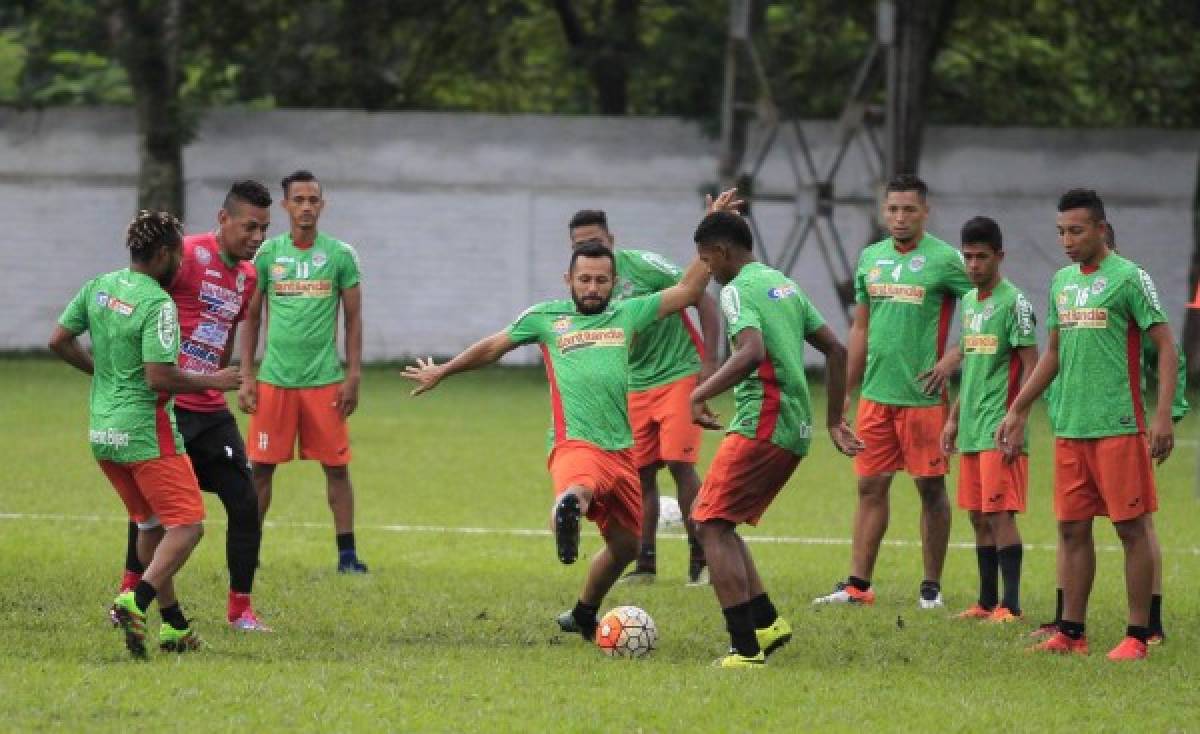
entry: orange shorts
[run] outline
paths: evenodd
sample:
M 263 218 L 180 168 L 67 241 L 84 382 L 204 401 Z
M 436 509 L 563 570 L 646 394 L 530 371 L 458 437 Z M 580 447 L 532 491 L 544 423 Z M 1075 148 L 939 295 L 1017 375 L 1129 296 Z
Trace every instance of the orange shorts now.
M 150 528 L 160 524 L 168 528 L 191 525 L 202 522 L 206 516 L 198 482 L 190 460 L 186 453 L 139 462 L 121 463 L 104 460 L 98 461 L 99 465 L 125 504 L 130 520 Z
M 697 375 L 691 375 L 669 384 L 643 391 L 629 393 L 628 404 L 635 445 L 633 450 L 635 466 L 639 469 L 664 461 L 696 463 L 702 439 L 703 429 L 692 421 L 690 397 L 697 384 Z
M 940 438 L 947 416 L 946 406 L 942 404 L 931 406 L 891 406 L 863 398 L 859 401 L 856 422 L 856 432 L 865 444 L 865 449 L 854 458 L 855 474 L 861 478 L 904 470 L 916 478 L 945 476 L 947 469 L 947 462 L 940 445 Z
M 298 434 L 301 459 L 316 460 L 327 466 L 346 466 L 351 459 L 347 425 L 336 406 L 340 383 L 310 388 L 284 388 L 258 381 L 257 409 L 250 418 L 247 436 L 248 458 L 255 463 L 280 464 L 292 460 Z
M 548 462 L 556 498 L 571 486 L 581 486 L 593 490 L 593 497 L 585 516 L 597 525 L 601 533 L 606 535 L 613 522 L 640 536 L 642 515 L 640 482 L 633 461 L 631 450 L 607 451 L 586 441 L 568 440 L 557 444 L 552 450 Z
M 1010 511 L 1025 512 L 1028 481 L 1028 457 L 1022 453 L 1013 463 L 1006 463 L 1002 452 L 996 449 L 962 454 L 959 466 L 958 504 L 961 509 L 986 513 Z
M 692 510 L 691 517 L 696 522 L 719 519 L 735 523 L 757 524 L 767 508 L 782 489 L 798 465 L 802 457 L 766 441 L 748 438 L 736 433 L 729 433 L 723 439 L 709 468 Z
M 1089 439 L 1055 438 L 1054 505 L 1057 520 L 1067 522 L 1084 520 L 1106 515 L 1115 523 L 1133 519 L 1158 508 L 1155 480 L 1146 437 L 1142 433 Z

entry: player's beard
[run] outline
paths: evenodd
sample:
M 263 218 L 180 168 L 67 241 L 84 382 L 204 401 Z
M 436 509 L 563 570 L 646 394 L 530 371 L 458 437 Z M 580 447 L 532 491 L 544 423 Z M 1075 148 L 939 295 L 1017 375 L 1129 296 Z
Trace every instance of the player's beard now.
M 585 303 L 573 290 L 572 297 L 577 310 L 580 314 L 587 315 L 593 315 L 603 313 L 607 308 L 611 299 L 611 295 L 602 299 L 592 300 Z

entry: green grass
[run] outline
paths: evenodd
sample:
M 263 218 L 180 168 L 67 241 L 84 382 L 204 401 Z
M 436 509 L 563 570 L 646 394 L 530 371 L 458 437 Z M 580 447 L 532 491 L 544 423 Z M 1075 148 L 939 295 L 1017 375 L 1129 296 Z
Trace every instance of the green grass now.
M 237 635 L 222 626 L 225 592 L 223 509 L 208 495 L 208 535 L 178 579 L 182 600 L 210 647 L 198 654 L 133 663 L 104 619 L 123 562 L 124 524 L 121 505 L 90 458 L 85 436 L 87 382 L 82 376 L 49 361 L 0 360 L 0 438 L 8 458 L 0 497 L 0 589 L 0 722 L 5 730 L 214 730 L 669 731 L 926 730 L 1200 730 L 1195 579 L 1200 572 L 1194 441 L 1159 470 L 1168 642 L 1143 664 L 1112 665 L 1102 655 L 1124 632 L 1124 599 L 1120 553 L 1102 550 L 1089 624 L 1094 654 L 1086 660 L 1022 655 L 1026 626 L 987 628 L 915 609 L 920 569 L 916 493 L 907 477 L 896 480 L 889 539 L 908 543 L 884 547 L 877 574 L 878 605 L 871 609 L 813 609 L 808 602 L 847 572 L 849 546 L 765 541 L 751 546 L 774 599 L 798 632 L 765 671 L 731 672 L 707 668 L 727 642 L 712 590 L 683 587 L 686 551 L 680 539 L 660 540 L 660 579 L 652 587 L 616 588 L 605 607 L 629 602 L 646 608 L 658 622 L 662 648 L 644 662 L 610 660 L 575 638 L 558 634 L 550 618 L 574 601 L 584 569 L 558 565 L 549 536 L 438 531 L 434 528 L 541 528 L 551 499 L 543 449 L 548 412 L 543 377 L 535 370 L 499 370 L 458 378 L 416 401 L 393 370 L 369 370 L 352 428 L 360 551 L 373 570 L 367 578 L 339 578 L 319 467 L 303 462 L 279 469 L 255 603 L 275 635 Z M 751 537 L 846 538 L 855 498 L 851 466 L 822 439 Z M 1053 611 L 1053 529 L 1047 432 L 1040 414 L 1034 427 L 1030 511 L 1020 522 L 1027 544 L 1024 599 L 1028 614 L 1040 621 Z M 951 609 L 965 607 L 975 594 L 974 554 L 953 548 L 943 581 Z M 956 512 L 953 541 L 970 543 L 969 524 Z M 1097 541 L 1108 547 L 1118 542 L 1106 523 L 1097 523 Z M 719 439 L 707 436 L 702 470 Z M 1195 439 L 1191 419 L 1181 427 L 1181 439 Z M 593 533 L 584 537 L 585 553 L 600 547 Z

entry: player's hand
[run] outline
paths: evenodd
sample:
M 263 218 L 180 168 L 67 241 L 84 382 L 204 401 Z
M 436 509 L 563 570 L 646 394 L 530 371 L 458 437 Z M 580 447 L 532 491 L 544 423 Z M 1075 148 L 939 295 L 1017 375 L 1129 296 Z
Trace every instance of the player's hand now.
M 443 376 L 443 367 L 435 364 L 431 356 L 423 360 L 418 357 L 416 366 L 410 365 L 404 369 L 402 376 L 417 383 L 416 387 L 410 392 L 410 396 L 418 396 L 433 389 L 439 383 Z
M 214 388 L 223 391 L 230 391 L 239 389 L 242 384 L 242 379 L 240 368 L 236 367 L 225 367 L 212 374 L 211 378 L 214 384 Z
M 719 431 L 723 429 L 722 424 L 718 421 L 719 415 L 711 410 L 705 401 L 698 401 L 692 400 L 691 407 L 692 422 L 707 430 Z
M 958 430 L 958 423 L 954 420 L 948 420 L 942 431 L 940 442 L 943 453 L 948 457 L 952 455 L 956 452 L 956 441 Z
M 1156 415 L 1151 423 L 1148 437 L 1151 458 L 1155 460 L 1160 465 L 1168 459 L 1174 447 L 1173 424 L 1169 417 L 1161 417 Z
M 714 199 L 711 194 L 706 194 L 705 201 L 707 214 L 723 211 L 741 215 L 740 211 L 744 204 L 744 200 L 735 199 L 737 192 L 736 188 L 731 188 L 721 193 Z
M 916 377 L 926 395 L 937 395 L 943 391 L 949 378 L 957 366 L 957 361 L 948 355 L 937 362 L 933 368 L 921 373 Z
M 829 427 L 829 434 L 836 448 L 843 454 L 850 457 L 855 456 L 865 449 L 865 444 L 853 431 L 847 421 L 843 420 Z
M 257 408 L 257 382 L 254 380 L 247 380 L 242 382 L 238 390 L 238 404 L 243 413 L 254 414 Z
M 1002 453 L 1006 463 L 1013 463 L 1020 455 L 1024 442 L 1026 417 L 1010 410 L 1006 415 L 996 430 L 995 439 L 996 446 Z
M 334 406 L 339 412 L 340 416 L 344 420 L 354 412 L 357 406 L 360 380 L 360 378 L 348 376 L 339 387 L 337 397 Z

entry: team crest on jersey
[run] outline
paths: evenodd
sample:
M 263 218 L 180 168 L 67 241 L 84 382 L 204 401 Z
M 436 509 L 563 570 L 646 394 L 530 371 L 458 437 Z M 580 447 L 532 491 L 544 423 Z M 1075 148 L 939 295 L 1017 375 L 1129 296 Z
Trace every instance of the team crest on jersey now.
M 913 272 L 917 272 L 921 270 L 926 263 L 926 258 L 921 255 L 915 255 L 909 262 L 908 267 Z
M 273 281 L 277 281 L 281 280 L 286 276 L 287 270 L 287 266 L 277 262 L 270 267 L 270 279 Z
M 311 260 L 312 264 L 315 269 L 320 268 L 328 262 L 328 258 L 324 251 L 317 251 L 312 254 Z
M 618 277 L 616 288 L 617 292 L 615 295 L 617 299 L 624 299 L 633 297 L 635 290 L 635 285 L 631 280 L 624 278 Z
M 207 266 L 211 261 L 211 253 L 205 248 L 201 246 L 197 246 L 194 251 L 196 259 L 202 266 Z
M 882 274 L 882 270 L 878 267 L 874 267 L 869 270 L 867 274 L 867 278 L 868 282 L 875 282 L 879 280 Z
M 1091 293 L 1098 295 L 1106 289 L 1107 285 L 1107 279 L 1101 275 L 1093 281 L 1091 288 Z
M 112 311 L 122 316 L 129 317 L 133 312 L 134 306 L 104 292 L 99 292 L 96 297 L 96 302 L 98 306 Z
M 552 321 L 552 330 L 557 334 L 563 334 L 570 330 L 571 326 L 571 320 L 569 316 L 562 316 Z
M 797 294 L 797 290 L 795 286 L 788 284 L 789 285 L 779 286 L 769 289 L 767 294 L 769 299 L 777 300 L 793 296 Z

